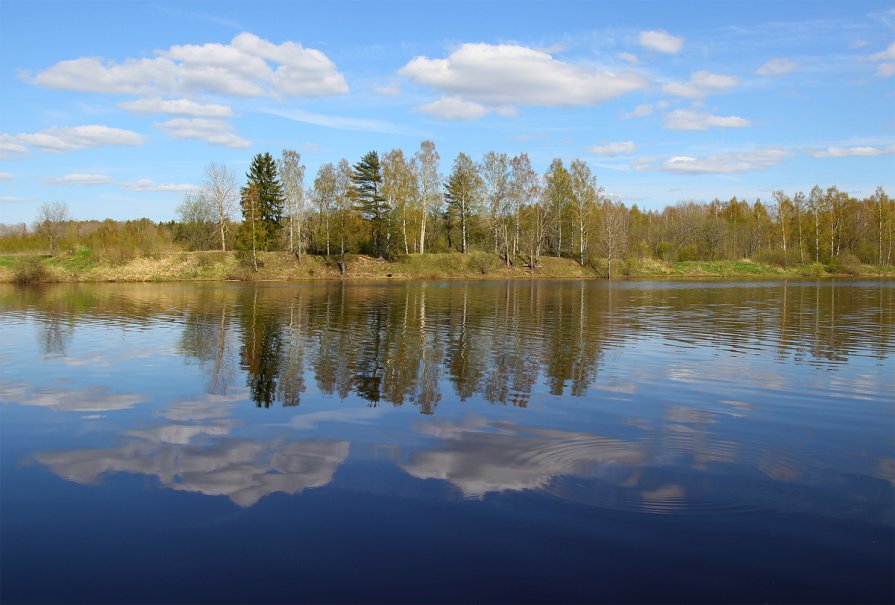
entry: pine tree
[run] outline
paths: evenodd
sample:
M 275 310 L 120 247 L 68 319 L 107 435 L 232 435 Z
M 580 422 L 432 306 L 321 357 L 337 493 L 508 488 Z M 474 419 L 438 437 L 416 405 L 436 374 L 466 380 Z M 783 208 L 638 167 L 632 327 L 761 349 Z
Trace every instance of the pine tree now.
M 247 175 L 248 185 L 241 190 L 244 198 L 252 185 L 257 189 L 256 227 L 255 232 L 257 247 L 262 250 L 270 250 L 277 245 L 282 224 L 285 197 L 279 180 L 275 161 L 269 153 L 255 155 Z M 244 220 L 251 218 L 246 214 L 246 203 L 243 207 Z
M 389 207 L 380 192 L 380 188 L 383 181 L 382 170 L 377 151 L 370 151 L 355 165 L 352 179 L 357 189 L 357 199 L 360 210 L 366 220 L 370 221 L 371 227 L 371 235 L 378 258 L 383 258 L 383 239 Z

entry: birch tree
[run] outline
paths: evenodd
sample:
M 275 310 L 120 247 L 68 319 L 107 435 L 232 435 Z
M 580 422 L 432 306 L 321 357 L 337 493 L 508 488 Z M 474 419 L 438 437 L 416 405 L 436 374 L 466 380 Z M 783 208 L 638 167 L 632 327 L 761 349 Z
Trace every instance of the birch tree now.
M 442 205 L 441 180 L 438 170 L 438 164 L 440 157 L 432 141 L 426 140 L 421 143 L 419 151 L 415 154 L 414 159 L 418 167 L 418 177 L 420 225 L 419 250 L 421 254 L 425 252 L 425 240 L 427 224 L 427 218 L 431 215 L 437 215 Z
M 236 176 L 225 164 L 219 164 L 212 162 L 205 167 L 205 179 L 202 186 L 202 191 L 205 197 L 213 202 L 217 213 L 217 224 L 222 251 L 226 251 L 226 231 L 232 215 L 236 208 L 238 197 L 238 186 Z
M 289 248 L 296 256 L 301 263 L 304 240 L 302 229 L 302 223 L 305 212 L 304 179 L 305 167 L 301 162 L 301 155 L 294 150 L 284 149 L 278 164 L 280 180 L 282 184 L 287 206 L 287 212 L 289 219 Z
M 583 266 L 586 258 L 588 234 L 593 212 L 596 206 L 600 192 L 597 186 L 597 180 L 586 163 L 579 159 L 575 159 L 570 166 L 570 192 L 575 205 L 579 240 L 579 264 Z
M 509 266 L 510 260 L 508 234 L 508 223 L 509 204 L 508 195 L 510 175 L 509 162 L 507 154 L 490 151 L 484 155 L 480 170 L 482 175 L 484 195 L 487 206 L 490 226 L 495 254 L 499 254 L 499 249 L 503 246 L 505 263 Z

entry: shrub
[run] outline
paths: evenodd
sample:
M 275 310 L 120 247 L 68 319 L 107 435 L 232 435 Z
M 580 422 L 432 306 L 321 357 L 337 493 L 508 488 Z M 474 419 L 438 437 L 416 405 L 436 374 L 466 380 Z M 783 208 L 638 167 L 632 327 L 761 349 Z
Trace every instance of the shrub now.
M 46 282 L 50 280 L 50 275 L 45 266 L 38 257 L 29 257 L 19 261 L 15 266 L 13 280 L 15 284 L 24 285 L 42 283 Z
M 838 273 L 845 273 L 851 275 L 858 275 L 861 271 L 861 264 L 859 259 L 853 254 L 851 252 L 845 251 L 832 259 L 828 267 L 831 272 Z

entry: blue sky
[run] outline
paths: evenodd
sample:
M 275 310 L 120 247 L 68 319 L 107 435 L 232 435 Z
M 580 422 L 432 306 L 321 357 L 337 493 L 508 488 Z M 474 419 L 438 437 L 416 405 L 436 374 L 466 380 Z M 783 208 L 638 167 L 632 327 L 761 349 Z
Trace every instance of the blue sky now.
M 652 209 L 685 200 L 768 199 L 775 188 L 791 192 L 832 184 L 863 198 L 880 185 L 895 195 L 895 2 L 502 2 L 50 2 L 0 1 L 0 223 L 31 222 L 41 202 L 65 201 L 75 219 L 173 218 L 184 194 L 201 183 L 204 165 L 223 161 L 243 176 L 254 153 L 297 149 L 307 167 L 306 186 L 322 163 L 358 159 L 366 151 L 399 148 L 411 155 L 427 137 L 436 143 L 444 173 L 460 150 L 478 159 L 487 151 L 528 152 L 536 169 L 543 172 L 553 157 L 586 159 L 608 196 Z

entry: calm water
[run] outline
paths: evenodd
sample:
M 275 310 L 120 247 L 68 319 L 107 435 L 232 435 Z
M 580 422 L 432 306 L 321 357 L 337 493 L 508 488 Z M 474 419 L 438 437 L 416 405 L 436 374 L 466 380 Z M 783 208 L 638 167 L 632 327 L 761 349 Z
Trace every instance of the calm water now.
M 0 598 L 5 602 L 545 601 L 550 602 L 891 602 L 895 597 L 895 296 L 894 282 L 620 283 L 543 281 L 295 285 L 100 285 L 0 290 Z

